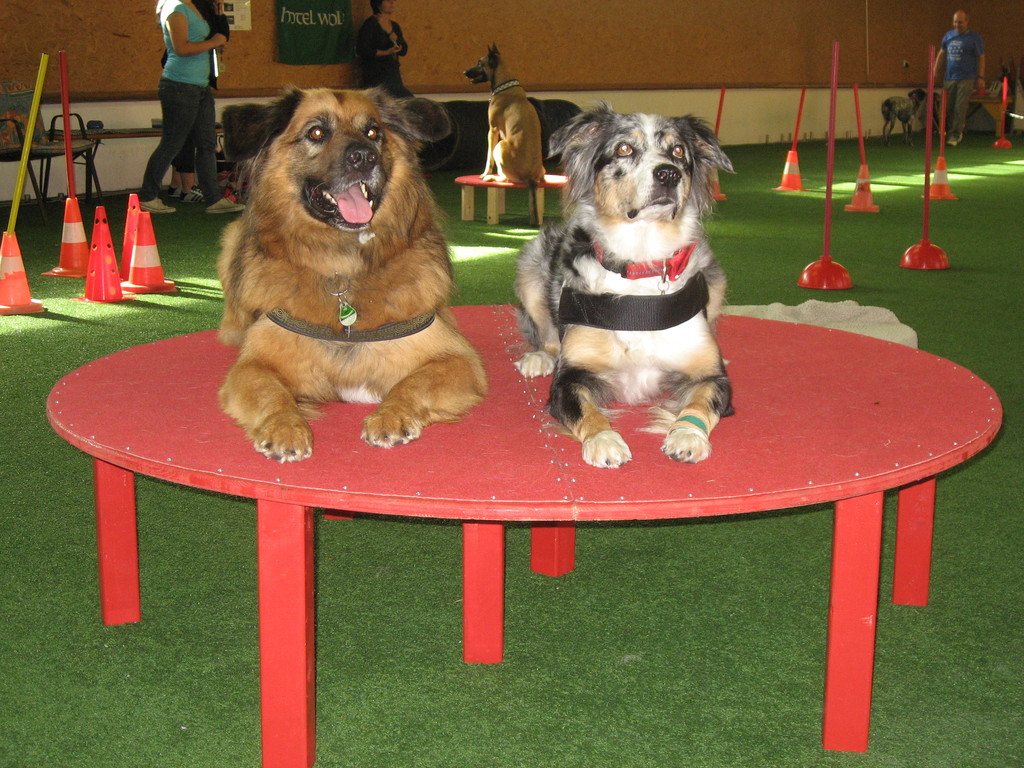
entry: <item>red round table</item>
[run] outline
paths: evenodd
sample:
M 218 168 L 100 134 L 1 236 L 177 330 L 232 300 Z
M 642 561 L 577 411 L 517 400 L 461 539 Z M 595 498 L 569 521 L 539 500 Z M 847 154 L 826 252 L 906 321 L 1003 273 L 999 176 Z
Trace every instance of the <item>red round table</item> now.
M 105 624 L 141 620 L 134 473 L 257 500 L 263 765 L 277 768 L 312 765 L 315 760 L 313 525 L 315 509 L 462 519 L 464 551 L 464 660 L 498 663 L 503 651 L 504 522 L 533 521 L 531 567 L 541 573 L 559 576 L 574 568 L 575 522 L 642 520 L 737 514 L 835 501 L 835 515 L 822 745 L 829 750 L 865 751 L 868 743 L 884 491 L 899 488 L 893 601 L 924 606 L 928 597 L 936 475 L 974 456 L 993 440 L 1001 424 L 1002 408 L 994 390 L 968 370 L 928 353 L 864 336 L 806 325 L 739 317 L 723 317 L 718 334 L 735 392 L 736 415 L 722 421 L 713 434 L 714 454 L 700 465 L 676 464 L 660 453 L 661 436 L 639 431 L 646 421 L 645 409 L 630 409 L 616 421 L 635 458 L 621 469 L 596 469 L 583 463 L 578 444 L 554 430 L 544 411 L 549 379 L 524 380 L 512 364 L 522 354 L 512 306 L 455 308 L 461 327 L 483 356 L 491 384 L 490 395 L 459 424 L 431 426 L 417 442 L 385 451 L 359 440 L 361 421 L 373 406 L 333 403 L 314 424 L 314 454 L 307 461 L 278 465 L 255 452 L 241 431 L 218 409 L 216 393 L 236 352 L 219 344 L 212 330 L 134 347 L 89 363 L 60 380 L 49 395 L 46 412 L 56 433 L 94 458 L 100 600 Z

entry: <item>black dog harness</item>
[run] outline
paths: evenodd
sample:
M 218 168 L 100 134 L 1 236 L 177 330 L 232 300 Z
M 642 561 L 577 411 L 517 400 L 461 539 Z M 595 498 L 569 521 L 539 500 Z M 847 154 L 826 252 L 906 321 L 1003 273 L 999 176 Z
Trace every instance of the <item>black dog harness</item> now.
M 710 297 L 707 282 L 703 272 L 698 272 L 680 291 L 656 295 L 588 294 L 566 286 L 561 293 L 558 312 L 561 325 L 574 324 L 619 331 L 660 331 L 680 325 L 705 311 Z M 665 262 L 626 265 L 620 269 L 604 264 L 604 252 L 596 243 L 593 252 L 603 267 L 629 279 L 659 276 L 666 280 L 676 280 L 682 273 L 697 243 L 679 251 Z
M 705 310 L 710 297 L 707 282 L 702 271 L 692 278 L 682 290 L 670 294 L 644 296 L 604 294 L 597 295 L 584 293 L 568 287 L 563 288 L 559 304 L 559 322 L 564 325 L 573 324 L 618 331 L 658 331 L 678 326 Z

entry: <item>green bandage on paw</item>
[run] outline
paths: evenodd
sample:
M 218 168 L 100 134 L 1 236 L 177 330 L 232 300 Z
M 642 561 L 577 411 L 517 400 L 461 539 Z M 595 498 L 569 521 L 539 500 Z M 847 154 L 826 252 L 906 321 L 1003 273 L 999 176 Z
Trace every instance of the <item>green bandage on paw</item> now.
M 696 416 L 687 414 L 676 419 L 674 429 L 687 428 L 692 428 L 685 425 L 692 425 L 707 435 L 709 432 L 707 425 L 703 420 Z M 681 424 L 682 421 L 686 424 Z

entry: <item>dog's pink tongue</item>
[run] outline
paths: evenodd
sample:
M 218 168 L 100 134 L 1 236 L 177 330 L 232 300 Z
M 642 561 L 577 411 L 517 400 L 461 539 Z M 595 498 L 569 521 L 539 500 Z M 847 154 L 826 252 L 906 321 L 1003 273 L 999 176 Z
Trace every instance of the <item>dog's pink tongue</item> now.
M 338 201 L 339 212 L 346 221 L 353 224 L 366 224 L 373 218 L 373 211 L 368 201 L 362 194 L 358 185 L 353 185 L 344 191 Z

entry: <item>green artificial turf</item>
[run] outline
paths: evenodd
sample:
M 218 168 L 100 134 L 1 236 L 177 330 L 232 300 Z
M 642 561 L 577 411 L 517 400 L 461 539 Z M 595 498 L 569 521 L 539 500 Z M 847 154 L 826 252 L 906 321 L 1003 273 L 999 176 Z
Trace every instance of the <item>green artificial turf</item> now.
M 947 251 L 952 269 L 930 272 L 900 269 L 900 255 L 922 238 L 923 148 L 868 144 L 868 161 L 878 214 L 846 213 L 860 161 L 855 141 L 837 144 L 830 256 L 852 274 L 850 291 L 810 291 L 795 285 L 803 268 L 823 254 L 826 144 L 812 141 L 798 147 L 805 193 L 776 193 L 788 145 L 727 147 L 737 172 L 720 177 L 726 197 L 707 225 L 713 246 L 728 275 L 734 305 L 850 300 L 889 308 L 918 332 L 921 348 L 965 365 L 996 388 L 1007 411 L 1002 432 L 990 450 L 939 478 L 931 604 L 924 609 L 890 603 L 894 498 L 887 501 L 870 751 L 864 755 L 824 752 L 820 740 L 832 520 L 828 506 L 736 517 L 668 523 L 580 526 L 576 570 L 556 580 L 529 572 L 527 527 L 510 525 L 507 548 L 506 657 L 501 665 L 465 665 L 461 660 L 461 531 L 456 523 L 361 517 L 353 521 L 320 521 L 317 529 L 318 765 L 333 768 L 547 768 L 1010 768 L 1024 761 L 1022 530 L 1021 362 L 1024 150 L 995 151 L 990 135 L 974 134 L 946 155 L 955 201 L 931 202 L 930 240 Z M 183 204 L 177 215 L 154 218 L 162 266 L 181 291 L 114 304 L 82 303 L 83 281 L 38 276 L 58 263 L 62 210 L 53 204 L 45 228 L 34 205 L 23 205 L 16 230 L 32 296 L 45 304 L 45 314 L 0 317 L 3 407 L 0 449 L 0 764 L 3 768 L 200 767 L 256 766 L 260 763 L 254 503 L 139 478 L 137 485 L 144 621 L 106 628 L 99 619 L 90 460 L 51 432 L 43 412 L 48 391 L 61 376 L 97 357 L 137 344 L 217 326 L 221 301 L 214 265 L 224 218 Z M 450 180 L 465 170 L 435 173 L 430 181 L 447 215 L 460 303 L 511 303 L 515 251 L 531 236 L 523 192 L 508 193 L 508 213 L 495 228 L 482 222 L 483 192 L 476 222 L 459 221 L 459 190 Z M 107 195 L 107 210 L 118 251 L 127 196 Z M 557 216 L 557 195 L 548 193 L 547 216 Z

